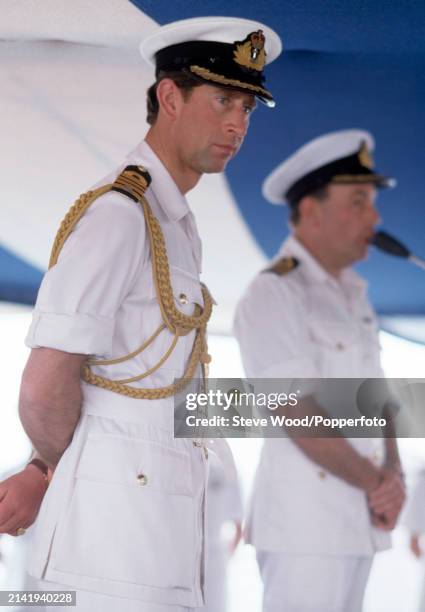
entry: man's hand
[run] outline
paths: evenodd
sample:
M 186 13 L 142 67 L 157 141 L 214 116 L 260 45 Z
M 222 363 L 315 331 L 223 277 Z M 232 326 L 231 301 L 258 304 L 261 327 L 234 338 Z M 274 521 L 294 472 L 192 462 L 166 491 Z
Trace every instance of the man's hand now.
M 229 548 L 229 556 L 232 556 L 235 552 L 242 538 L 242 526 L 240 521 L 235 521 L 234 523 L 235 531 L 234 535 L 230 543 Z
M 386 531 L 391 531 L 395 526 L 399 515 L 405 500 L 405 485 L 399 470 L 393 469 L 384 469 L 382 473 L 382 480 L 378 487 L 368 494 L 368 501 L 372 516 L 372 521 L 374 525 Z
M 419 534 L 412 534 L 410 538 L 410 548 L 413 554 L 419 559 L 423 554 L 423 552 L 420 546 L 419 539 L 420 538 Z
M 29 465 L 23 470 L 0 483 L 0 533 L 5 533 L 16 536 L 19 528 L 26 529 L 35 521 L 43 498 L 46 491 L 46 481 L 39 469 L 33 465 Z

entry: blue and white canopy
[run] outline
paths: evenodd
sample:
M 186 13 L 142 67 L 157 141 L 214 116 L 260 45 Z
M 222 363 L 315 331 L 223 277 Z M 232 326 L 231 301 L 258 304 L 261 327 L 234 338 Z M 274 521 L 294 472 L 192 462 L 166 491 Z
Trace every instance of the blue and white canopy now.
M 1 124 L 0 299 L 32 304 L 47 261 L 52 240 L 61 218 L 77 196 L 113 168 L 146 132 L 145 91 L 153 80 L 153 70 L 142 63 L 138 49 L 140 36 L 160 24 L 184 18 L 212 14 L 246 17 L 267 23 L 282 36 L 285 52 L 269 67 L 267 79 L 278 103 L 274 110 L 259 107 L 252 119 L 250 131 L 238 158 L 232 161 L 224 175 L 206 176 L 189 196 L 204 243 L 204 277 L 219 304 L 214 324 L 215 331 L 229 332 L 235 302 L 250 279 L 276 251 L 287 230 L 285 210 L 267 205 L 261 194 L 261 183 L 271 168 L 305 142 L 325 132 L 346 128 L 363 128 L 375 134 L 377 168 L 398 179 L 398 188 L 379 195 L 379 206 L 384 228 L 404 241 L 414 252 L 425 257 L 424 189 L 422 173 L 425 166 L 425 6 L 422 2 L 392 3 L 387 1 L 271 0 L 264 2 L 183 1 L 67 0 L 17 0 L 3 4 L 0 25 L 0 120 Z M 374 252 L 359 268 L 371 283 L 370 295 L 385 324 L 407 336 L 425 340 L 425 273 L 403 261 Z

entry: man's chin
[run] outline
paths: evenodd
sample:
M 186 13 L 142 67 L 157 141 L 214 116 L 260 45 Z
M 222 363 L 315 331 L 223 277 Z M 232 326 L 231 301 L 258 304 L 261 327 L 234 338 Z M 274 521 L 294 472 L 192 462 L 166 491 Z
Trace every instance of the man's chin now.
M 363 261 L 367 259 L 369 255 L 369 247 L 370 246 L 367 245 L 360 247 L 357 251 L 356 255 L 354 259 L 354 262 L 359 261 Z
M 215 160 L 208 164 L 206 164 L 202 170 L 202 172 L 206 174 L 217 173 L 223 172 L 225 169 L 229 160 L 227 159 L 225 160 Z

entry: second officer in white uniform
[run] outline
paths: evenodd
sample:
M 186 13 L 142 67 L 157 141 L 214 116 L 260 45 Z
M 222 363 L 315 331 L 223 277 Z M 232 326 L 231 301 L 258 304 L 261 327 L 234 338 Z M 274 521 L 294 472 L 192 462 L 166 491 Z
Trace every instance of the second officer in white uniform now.
M 366 284 L 349 266 L 365 257 L 378 215 L 375 206 L 376 187 L 387 186 L 388 180 L 374 171 L 371 158 L 373 139 L 369 133 L 357 130 L 345 130 L 320 137 L 306 144 L 278 167 L 265 182 L 263 191 L 266 198 L 276 204 L 289 203 L 291 210 L 291 232 L 270 268 L 257 276 L 239 303 L 235 321 L 235 329 L 247 375 L 251 378 L 308 378 L 381 377 L 377 322 L 366 296 Z M 256 477 L 248 526 L 248 541 L 255 545 L 264 585 L 264 612 L 359 612 L 374 552 L 390 545 L 386 531 L 394 526 L 403 498 L 399 461 L 395 440 L 387 440 L 385 452 L 378 440 L 337 438 L 321 439 L 311 438 L 266 439 Z

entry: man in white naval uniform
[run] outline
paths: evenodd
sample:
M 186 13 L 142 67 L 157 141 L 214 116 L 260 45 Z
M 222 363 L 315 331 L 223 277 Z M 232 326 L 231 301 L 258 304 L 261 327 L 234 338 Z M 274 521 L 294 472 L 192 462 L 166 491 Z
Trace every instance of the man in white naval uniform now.
M 187 20 L 162 27 L 142 42 L 142 56 L 156 64 L 156 82 L 148 92 L 148 134 L 121 166 L 78 200 L 64 221 L 55 240 L 50 265 L 41 287 L 26 344 L 33 348 L 23 376 L 20 401 L 20 417 L 39 457 L 7 487 L 15 500 L 14 481 L 22 492 L 22 480 L 37 472 L 47 477 L 47 467 L 55 471 L 37 519 L 30 573 L 40 579 L 40 589 L 77 589 L 77 611 L 101 610 L 135 612 L 183 611 L 203 604 L 204 540 L 204 503 L 208 453 L 200 440 L 174 439 L 173 414 L 174 379 L 198 374 L 200 364 L 206 362 L 205 328 L 212 301 L 207 290 L 200 284 L 201 246 L 193 215 L 183 194 L 195 186 L 203 172 L 220 172 L 237 152 L 246 133 L 256 98 L 273 107 L 273 97 L 264 85 L 263 67 L 281 52 L 280 38 L 266 26 L 249 20 L 216 17 Z M 6 503 L 0 505 L 2 530 L 19 534 L 29 523 L 23 509 Z
M 308 143 L 282 164 L 266 180 L 262 191 L 266 198 L 274 204 L 290 203 L 292 234 L 285 240 L 272 266 L 256 277 L 239 303 L 235 320 L 235 333 L 239 343 L 247 376 L 253 379 L 382 377 L 376 318 L 367 300 L 365 283 L 349 266 L 365 257 L 378 215 L 374 204 L 376 188 L 388 185 L 388 179 L 374 172 L 371 159 L 373 140 L 369 133 L 357 130 L 345 130 L 320 137 Z M 395 439 L 387 439 L 384 450 L 378 440 L 335 438 L 286 438 L 265 440 L 256 478 L 247 529 L 247 540 L 255 546 L 264 585 L 264 612 L 344 612 L 361 610 L 363 594 L 374 552 L 388 546 L 388 531 L 394 527 L 404 496 Z M 309 410 L 308 400 L 304 399 L 288 416 L 297 416 Z M 313 414 L 320 408 L 313 404 Z

